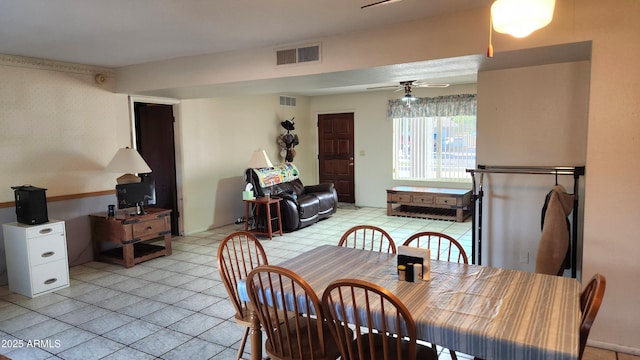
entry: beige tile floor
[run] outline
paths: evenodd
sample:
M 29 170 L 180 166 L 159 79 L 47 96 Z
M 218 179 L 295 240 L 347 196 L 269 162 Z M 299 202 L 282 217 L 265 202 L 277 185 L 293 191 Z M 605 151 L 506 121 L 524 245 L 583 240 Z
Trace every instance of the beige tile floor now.
M 110 264 L 92 262 L 70 268 L 71 287 L 32 299 L 10 292 L 7 286 L 0 287 L 0 353 L 13 359 L 235 359 L 243 329 L 233 322 L 234 310 L 220 281 L 216 266 L 217 247 L 221 239 L 230 232 L 243 229 L 243 225 L 232 225 L 190 236 L 173 238 L 173 255 L 148 261 L 129 269 Z M 456 238 L 470 251 L 471 244 L 470 221 L 464 223 L 395 217 L 387 217 L 384 209 L 344 207 L 339 209 L 335 215 L 312 226 L 268 240 L 261 240 L 271 263 L 276 264 L 321 244 L 335 244 L 346 229 L 358 224 L 375 224 L 387 230 L 399 243 L 415 232 L 427 230 L 444 232 Z M 598 359 L 639 360 L 639 357 L 591 348 L 585 353 L 585 359 Z M 248 343 L 244 356 L 249 357 L 250 347 Z M 439 358 L 448 359 L 448 355 L 445 351 Z

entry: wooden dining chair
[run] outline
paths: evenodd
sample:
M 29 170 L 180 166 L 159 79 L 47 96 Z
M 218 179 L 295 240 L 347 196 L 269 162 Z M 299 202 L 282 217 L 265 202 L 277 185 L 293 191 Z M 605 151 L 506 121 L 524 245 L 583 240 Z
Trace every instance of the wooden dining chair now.
M 431 253 L 433 259 L 451 261 L 461 263 L 468 264 L 468 258 L 464 249 L 460 243 L 449 235 L 437 232 L 419 232 L 410 236 L 403 244 L 403 246 L 409 246 L 421 248 L 430 249 Z
M 302 278 L 291 270 L 276 266 L 265 265 L 256 268 L 247 276 L 247 288 L 252 307 L 256 312 L 266 336 L 265 349 L 271 359 L 290 360 L 294 359 L 305 360 L 336 359 L 341 354 L 331 334 L 324 317 L 320 301 L 311 286 Z M 283 313 L 291 314 L 286 319 L 282 317 Z
M 379 227 L 371 225 L 358 225 L 349 229 L 344 233 L 339 241 L 338 246 L 348 247 L 395 254 L 396 252 L 396 246 L 391 236 L 386 231 Z
M 582 359 L 589 333 L 592 325 L 598 312 L 603 299 L 606 287 L 606 278 L 600 274 L 595 274 L 583 290 L 580 297 L 580 304 L 582 313 L 582 317 L 580 329 L 580 340 L 579 359 Z
M 446 234 L 438 232 L 419 232 L 410 236 L 402 245 L 428 249 L 431 249 L 431 255 L 433 259 L 468 264 L 468 258 L 464 249 L 460 243 L 452 237 Z M 454 350 L 449 349 L 450 356 L 452 360 L 456 360 L 457 356 Z M 432 344 L 433 349 L 436 350 L 436 344 Z
M 340 279 L 329 284 L 322 295 L 322 304 L 324 312 L 331 329 L 331 333 L 340 348 L 342 359 L 347 360 L 370 359 L 393 359 L 422 360 L 437 359 L 437 352 L 430 347 L 417 344 L 417 333 L 415 321 L 407 308 L 396 296 L 386 289 L 378 285 L 357 279 Z M 356 331 L 354 336 L 346 330 L 345 324 L 350 324 L 364 331 Z
M 259 240 L 252 234 L 248 232 L 240 231 L 229 234 L 223 239 L 218 249 L 217 258 L 220 277 L 234 306 L 236 313 L 234 318 L 237 323 L 246 328 L 243 335 L 237 355 L 237 359 L 241 358 L 245 347 L 251 324 L 251 313 L 247 306 L 247 302 L 241 300 L 238 291 L 238 284 L 240 280 L 246 279 L 250 272 L 255 268 L 261 265 L 267 265 L 268 263 L 266 254 Z

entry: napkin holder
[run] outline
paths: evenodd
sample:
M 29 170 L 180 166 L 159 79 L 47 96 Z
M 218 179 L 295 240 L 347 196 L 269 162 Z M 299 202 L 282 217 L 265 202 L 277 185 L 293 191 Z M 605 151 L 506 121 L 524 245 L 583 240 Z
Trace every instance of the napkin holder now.
M 399 246 L 397 253 L 397 265 L 406 265 L 409 263 L 422 264 L 422 279 L 413 279 L 414 282 L 421 280 L 429 281 L 431 268 L 430 267 L 430 249 L 425 249 L 407 246 Z M 410 271 L 408 268 L 407 266 L 407 270 Z

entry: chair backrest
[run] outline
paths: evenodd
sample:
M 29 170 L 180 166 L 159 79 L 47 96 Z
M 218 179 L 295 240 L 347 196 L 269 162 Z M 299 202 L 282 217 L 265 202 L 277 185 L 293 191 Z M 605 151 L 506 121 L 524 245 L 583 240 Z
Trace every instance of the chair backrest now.
M 415 322 L 408 309 L 398 298 L 385 288 L 362 280 L 354 279 L 341 279 L 331 282 L 323 293 L 322 300 L 323 311 L 331 328 L 331 332 L 342 353 L 342 359 L 401 359 L 416 360 L 416 327 Z M 356 331 L 355 341 L 351 334 L 345 331 L 346 323 L 354 325 L 356 329 L 361 329 L 366 331 Z M 357 308 L 357 312 L 352 311 Z
M 320 300 L 307 282 L 291 270 L 277 266 L 266 265 L 255 268 L 247 277 L 247 288 L 252 307 L 256 312 L 267 338 L 264 346 L 271 357 L 282 359 L 319 359 L 324 358 L 326 341 L 332 337 L 324 329 L 324 321 Z M 315 321 L 316 317 L 322 321 Z
M 246 303 L 240 299 L 238 292 L 238 282 L 243 279 L 246 279 L 249 273 L 255 268 L 261 265 L 268 265 L 267 256 L 262 246 L 259 241 L 252 233 L 241 231 L 230 234 L 224 238 L 219 246 L 217 256 L 219 274 L 223 283 L 236 310 L 236 316 L 243 319 L 246 308 Z
M 595 274 L 583 290 L 580 297 L 580 304 L 582 312 L 582 319 L 580 329 L 580 351 L 579 358 L 582 358 L 590 330 L 597 314 L 603 299 L 606 287 L 606 278 L 600 274 Z
M 391 236 L 386 231 L 379 227 L 371 225 L 358 225 L 351 228 L 344 233 L 339 241 L 338 246 L 348 247 L 395 254 L 396 252 L 396 246 Z
M 450 236 L 439 232 L 419 232 L 410 236 L 403 244 L 403 246 L 411 246 L 421 248 L 430 249 L 432 258 L 440 260 L 454 261 L 460 263 L 468 264 L 468 259 L 465 251 L 461 244 Z

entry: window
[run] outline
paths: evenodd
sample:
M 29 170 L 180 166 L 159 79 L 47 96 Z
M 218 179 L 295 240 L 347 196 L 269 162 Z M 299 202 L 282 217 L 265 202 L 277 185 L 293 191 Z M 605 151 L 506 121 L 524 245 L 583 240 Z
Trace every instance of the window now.
M 410 108 L 401 100 L 389 100 L 389 116 L 393 122 L 393 178 L 397 180 L 408 180 L 450 182 L 470 182 L 471 178 L 466 172 L 466 168 L 475 168 L 476 142 L 476 95 L 456 95 L 434 98 L 419 98 L 411 102 Z

